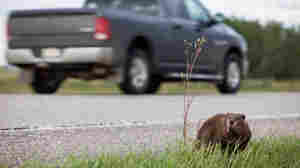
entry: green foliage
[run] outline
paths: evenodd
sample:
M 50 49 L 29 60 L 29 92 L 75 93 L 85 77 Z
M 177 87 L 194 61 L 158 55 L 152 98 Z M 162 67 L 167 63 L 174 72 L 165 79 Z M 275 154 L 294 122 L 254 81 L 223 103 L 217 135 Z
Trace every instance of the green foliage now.
M 298 45 L 300 42 L 300 32 L 293 27 L 286 27 L 279 22 L 271 21 L 264 25 L 261 24 L 257 21 L 248 21 L 233 17 L 231 18 L 227 18 L 224 22 L 233 27 L 240 33 L 244 36 L 248 43 L 248 49 L 249 47 L 248 55 L 250 63 L 249 69 L 251 77 L 259 77 L 281 79 L 291 79 L 300 78 L 300 66 L 298 66 L 300 59 L 300 49 Z
M 74 168 L 80 167 L 95 168 L 103 168 L 101 167 L 110 168 L 152 168 L 198 168 L 242 168 L 284 168 L 282 167 L 296 168 L 300 166 L 299 157 L 300 159 L 300 140 L 293 137 L 286 137 L 276 138 L 272 137 L 272 138 L 257 139 L 252 141 L 249 145 L 246 151 L 231 155 L 230 157 L 222 154 L 219 147 L 212 153 L 208 154 L 203 148 L 198 151 L 193 151 L 192 145 L 184 145 L 182 142 L 175 145 L 170 145 L 162 152 L 145 151 L 140 153 L 136 153 L 130 152 L 124 155 L 104 153 L 95 159 L 89 159 L 86 157 L 78 157 L 70 156 L 65 162 L 58 166 L 53 165 L 37 164 L 37 162 L 29 162 L 23 166 L 24 168 L 29 167 L 33 168 L 38 167 L 42 168 L 47 167 Z

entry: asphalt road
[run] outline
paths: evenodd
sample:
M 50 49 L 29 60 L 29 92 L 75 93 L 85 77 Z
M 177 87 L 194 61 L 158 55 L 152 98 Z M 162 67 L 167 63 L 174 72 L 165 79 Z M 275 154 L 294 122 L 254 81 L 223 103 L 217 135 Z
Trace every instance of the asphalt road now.
M 0 129 L 15 128 L 23 128 L 34 127 L 43 128 L 59 126 L 68 126 L 72 125 L 83 126 L 107 123 L 124 124 L 128 122 L 155 122 L 159 123 L 166 122 L 181 122 L 183 113 L 183 95 L 136 96 L 121 96 L 117 95 L 93 96 L 80 95 L 72 96 L 61 96 L 53 95 L 49 96 L 31 95 L 0 95 Z M 259 93 L 243 94 L 245 93 L 232 96 L 212 95 L 197 95 L 191 108 L 190 119 L 195 120 L 204 119 L 216 113 L 233 112 L 241 112 L 247 115 L 248 119 L 267 118 L 278 118 L 295 117 L 300 116 L 300 93 Z

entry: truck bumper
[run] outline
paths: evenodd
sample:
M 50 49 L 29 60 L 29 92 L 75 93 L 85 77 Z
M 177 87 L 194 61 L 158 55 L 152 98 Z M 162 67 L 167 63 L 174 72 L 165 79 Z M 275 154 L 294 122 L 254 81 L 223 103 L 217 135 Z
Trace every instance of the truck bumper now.
M 6 56 L 8 64 L 17 65 L 28 65 L 49 64 L 53 63 L 56 64 L 60 64 L 60 63 L 64 64 L 89 63 L 98 63 L 109 66 L 113 65 L 113 57 L 114 53 L 111 47 L 88 47 L 84 48 L 76 48 L 54 49 L 43 49 L 44 52 L 39 52 L 39 55 L 37 55 L 30 49 L 11 49 L 7 50 Z

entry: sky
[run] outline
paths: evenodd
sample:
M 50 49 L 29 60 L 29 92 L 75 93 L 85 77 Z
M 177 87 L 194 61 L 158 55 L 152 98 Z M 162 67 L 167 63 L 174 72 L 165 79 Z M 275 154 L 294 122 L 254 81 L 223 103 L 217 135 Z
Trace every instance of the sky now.
M 205 5 L 209 9 L 214 13 L 219 12 L 223 13 L 226 16 L 234 16 L 241 17 L 247 19 L 254 20 L 252 19 L 258 20 L 262 23 L 266 23 L 268 21 L 273 20 L 282 22 L 287 25 L 300 25 L 300 0 L 235 0 L 201 0 Z M 21 9 L 29 9 L 52 8 L 72 8 L 81 7 L 84 1 L 85 0 L 1 0 L 0 17 L 0 66 L 6 64 L 6 59 L 5 61 L 4 55 L 6 48 L 5 29 L 6 17 L 10 10 Z

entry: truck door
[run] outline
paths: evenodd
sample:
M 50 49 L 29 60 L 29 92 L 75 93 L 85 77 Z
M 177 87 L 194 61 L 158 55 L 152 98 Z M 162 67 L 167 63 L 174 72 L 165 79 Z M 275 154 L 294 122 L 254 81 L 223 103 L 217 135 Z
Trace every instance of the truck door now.
M 173 49 L 174 62 L 176 62 L 176 66 L 179 67 L 181 72 L 184 72 L 185 68 L 185 60 L 186 58 L 184 54 L 184 40 L 189 40 L 194 41 L 199 38 L 204 37 L 206 41 L 202 47 L 203 48 L 200 54 L 199 61 L 195 67 L 194 72 L 203 73 L 208 73 L 215 72 L 216 68 L 216 63 L 215 58 L 217 51 L 217 47 L 214 42 L 218 37 L 218 35 L 214 33 L 210 25 L 211 19 L 209 12 L 203 7 L 199 0 L 186 0 L 182 1 L 178 8 L 176 15 L 178 15 L 172 18 L 173 24 L 173 39 L 174 51 Z

